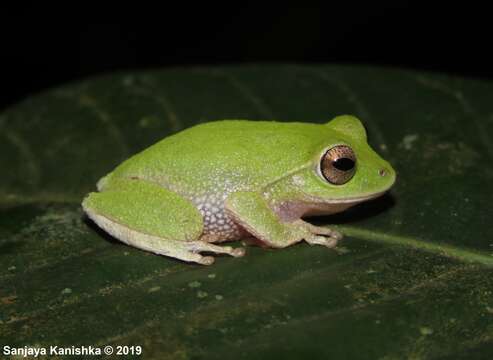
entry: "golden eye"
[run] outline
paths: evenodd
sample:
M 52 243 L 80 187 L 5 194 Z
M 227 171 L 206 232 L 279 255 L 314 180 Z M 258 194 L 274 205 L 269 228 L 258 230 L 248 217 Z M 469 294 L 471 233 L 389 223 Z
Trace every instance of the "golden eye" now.
M 342 185 L 349 181 L 354 175 L 356 168 L 356 157 L 353 151 L 349 146 L 343 145 L 338 145 L 331 148 L 324 154 L 321 160 L 321 171 L 326 180 L 331 183 L 337 185 Z

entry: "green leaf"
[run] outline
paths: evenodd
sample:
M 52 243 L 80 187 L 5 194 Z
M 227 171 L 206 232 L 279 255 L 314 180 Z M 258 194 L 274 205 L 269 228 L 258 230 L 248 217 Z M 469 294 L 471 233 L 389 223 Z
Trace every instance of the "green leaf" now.
M 360 67 L 288 65 L 181 69 L 108 75 L 54 89 L 32 97 L 0 114 L 0 214 L 0 344 L 13 346 L 142 345 L 145 359 L 280 358 L 364 359 L 423 358 L 447 359 L 489 358 L 493 357 L 493 255 L 492 204 L 493 164 L 493 85 L 485 82 L 410 71 Z M 399 177 L 391 194 L 336 216 L 317 219 L 318 224 L 335 224 L 347 235 L 337 251 L 300 244 L 280 251 L 250 247 L 245 258 L 220 257 L 212 267 L 193 265 L 139 251 L 112 239 L 83 217 L 79 202 L 87 192 L 94 190 L 96 181 L 120 162 L 165 136 L 197 123 L 226 118 L 271 119 L 322 123 L 339 114 L 355 114 L 365 121 L 371 145 L 395 166 Z

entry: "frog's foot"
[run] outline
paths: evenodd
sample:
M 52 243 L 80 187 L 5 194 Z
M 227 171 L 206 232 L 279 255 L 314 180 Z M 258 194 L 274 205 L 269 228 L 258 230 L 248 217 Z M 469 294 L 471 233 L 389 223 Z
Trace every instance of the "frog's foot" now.
M 220 246 L 205 242 L 201 241 L 191 241 L 185 243 L 188 250 L 193 253 L 206 252 L 210 252 L 218 254 L 226 254 L 230 255 L 234 257 L 241 257 L 245 255 L 245 248 L 234 248 L 230 246 Z
M 319 227 L 311 224 L 302 220 L 298 220 L 293 223 L 301 227 L 305 230 L 306 234 L 304 236 L 305 241 L 311 245 L 320 245 L 325 246 L 329 248 L 334 248 L 337 244 L 339 240 L 343 237 L 341 233 L 331 229 L 323 227 Z
M 199 241 L 188 241 L 172 240 L 158 236 L 146 234 L 132 229 L 102 215 L 87 209 L 85 209 L 89 217 L 100 227 L 113 236 L 117 238 L 126 244 L 133 246 L 137 248 L 157 254 L 171 257 L 188 262 L 193 262 L 204 265 L 210 265 L 214 263 L 214 257 L 210 256 L 203 256 L 197 252 L 191 244 L 197 243 Z

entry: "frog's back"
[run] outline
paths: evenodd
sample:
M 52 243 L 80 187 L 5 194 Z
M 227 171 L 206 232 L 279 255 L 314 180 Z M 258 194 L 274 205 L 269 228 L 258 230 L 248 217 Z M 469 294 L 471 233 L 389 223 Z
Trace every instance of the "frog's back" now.
M 315 148 L 330 136 L 331 129 L 324 125 L 301 123 L 286 123 L 270 121 L 224 120 L 197 125 L 164 139 L 127 160 L 115 169 L 111 176 L 141 178 L 172 187 L 190 185 L 208 188 L 230 182 L 235 185 L 248 184 L 260 185 L 278 178 L 311 160 Z

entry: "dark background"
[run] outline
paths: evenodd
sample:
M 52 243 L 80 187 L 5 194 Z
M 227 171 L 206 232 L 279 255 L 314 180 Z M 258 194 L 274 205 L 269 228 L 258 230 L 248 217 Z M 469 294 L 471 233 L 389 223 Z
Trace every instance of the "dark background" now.
M 2 86 L 0 109 L 16 102 L 29 95 L 66 82 L 114 70 L 174 66 L 275 62 L 368 64 L 414 68 L 489 79 L 493 77 L 491 48 L 492 42 L 491 12 L 486 7 L 476 7 L 472 4 L 453 5 L 441 1 L 426 5 L 402 2 L 345 2 L 307 7 L 286 3 L 277 8 L 260 7 L 237 2 L 214 7 L 189 3 L 178 9 L 164 2 L 162 9 L 129 9 L 124 15 L 113 12 L 111 16 L 102 16 L 96 21 L 81 13 L 80 4 L 68 9 L 57 9 L 50 12 L 27 6 L 20 12 L 4 12 L 0 16 L 0 71 Z

